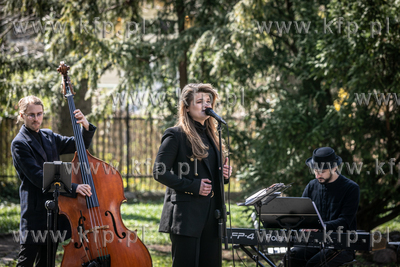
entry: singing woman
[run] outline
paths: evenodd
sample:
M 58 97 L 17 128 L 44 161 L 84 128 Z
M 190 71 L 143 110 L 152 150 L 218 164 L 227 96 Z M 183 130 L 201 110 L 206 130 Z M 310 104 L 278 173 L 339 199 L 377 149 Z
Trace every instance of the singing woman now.
M 167 186 L 160 223 L 159 231 L 169 233 L 172 244 L 172 253 L 173 267 L 208 267 L 221 266 L 221 240 L 218 235 L 218 220 L 216 215 L 222 206 L 220 187 L 220 165 L 223 169 L 224 183 L 228 183 L 232 168 L 227 165 L 227 158 L 223 162 L 223 156 L 219 148 L 219 142 L 216 130 L 216 121 L 205 113 L 205 108 L 214 108 L 218 95 L 215 89 L 209 84 L 188 84 L 183 89 L 178 108 L 178 121 L 175 126 L 166 130 L 163 136 L 153 169 L 154 178 L 159 182 Z M 222 144 L 222 151 L 226 148 Z

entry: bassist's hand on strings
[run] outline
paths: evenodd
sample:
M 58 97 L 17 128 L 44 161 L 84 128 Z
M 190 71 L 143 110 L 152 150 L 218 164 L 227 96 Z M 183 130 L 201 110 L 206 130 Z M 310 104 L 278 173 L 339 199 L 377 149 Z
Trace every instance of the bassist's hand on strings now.
M 92 195 L 91 188 L 89 185 L 85 184 L 79 184 L 76 189 L 76 192 L 82 195 L 83 196 L 88 196 L 90 197 Z
M 75 115 L 76 120 L 77 118 L 77 123 L 82 123 L 83 127 L 88 131 L 89 131 L 89 123 L 84 115 L 80 110 L 81 109 L 77 109 L 73 112 Z

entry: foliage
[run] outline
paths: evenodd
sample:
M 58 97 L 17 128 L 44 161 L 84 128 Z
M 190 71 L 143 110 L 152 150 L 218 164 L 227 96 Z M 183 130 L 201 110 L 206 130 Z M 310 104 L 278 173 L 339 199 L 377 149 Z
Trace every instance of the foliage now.
M 0 204 L 0 234 L 6 234 L 19 229 L 20 215 L 20 206 L 16 204 L 7 202 L 3 200 Z
M 396 217 L 400 212 L 398 173 L 389 174 L 387 164 L 383 167 L 385 174 L 375 172 L 376 160 L 388 162 L 393 157 L 397 165 L 400 161 L 400 145 L 396 137 L 398 116 L 397 95 L 392 95 L 387 105 L 378 102 L 373 95 L 368 105 L 361 104 L 355 93 L 382 93 L 386 95 L 399 92 L 399 23 L 396 17 L 400 10 L 396 1 L 342 1 L 332 0 L 302 1 L 298 0 L 184 1 L 94 1 L 84 0 L 79 2 L 35 1 L 2 1 L 1 17 L 6 22 L 1 25 L 0 42 L 2 48 L 0 78 L 0 113 L 4 115 L 10 113 L 17 99 L 28 92 L 50 97 L 53 111 L 57 111 L 59 100 L 59 75 L 54 71 L 59 61 L 64 60 L 72 66 L 71 75 L 75 80 L 77 90 L 82 89 L 86 98 L 97 93 L 102 95 L 102 108 L 94 108 L 93 113 L 110 112 L 110 99 L 118 93 L 133 94 L 141 91 L 166 93 L 166 98 L 157 105 L 145 104 L 148 113 L 164 115 L 162 129 L 174 124 L 176 112 L 176 89 L 190 82 L 210 82 L 218 89 L 222 100 L 217 110 L 225 117 L 241 116 L 242 121 L 230 123 L 232 157 L 241 167 L 240 176 L 246 183 L 248 193 L 276 182 L 293 183 L 293 187 L 286 193 L 299 196 L 312 176 L 304 163 L 316 147 L 331 146 L 348 163 L 364 164 L 360 174 L 350 172 L 344 165 L 342 173 L 360 185 L 362 191 L 358 219 L 359 228 L 369 230 Z M 42 23 L 66 23 L 65 31 L 45 31 L 36 35 L 37 41 L 32 43 L 28 51 L 23 52 L 13 40 L 4 38 L 14 20 L 38 20 Z M 109 69 L 117 70 L 120 78 L 118 86 L 111 92 L 97 91 L 98 78 Z M 135 111 L 140 107 L 124 98 L 120 107 L 124 112 Z M 103 26 L 103 22 L 113 22 L 113 33 L 105 34 L 95 29 Z M 132 22 L 139 23 L 139 30 L 128 36 L 126 25 Z M 144 10 L 158 7 L 156 14 L 149 16 Z M 230 97 L 233 93 L 239 102 L 232 104 Z M 283 23 L 288 27 L 290 21 L 292 27 L 286 32 Z M 381 32 L 377 33 L 377 22 L 381 24 Z M 89 30 L 80 28 L 83 22 Z
M 11 38 L 1 38 L 3 53 L 1 58 L 5 67 L 2 71 L 2 89 L 8 94 L 2 94 L 2 105 L 13 100 L 14 102 L 27 93 L 51 97 L 53 104 L 53 111 L 57 111 L 61 97 L 59 85 L 60 78 L 56 69 L 61 60 L 72 66 L 70 74 L 78 92 L 82 81 L 86 79 L 89 89 L 86 98 L 96 89 L 99 77 L 116 62 L 120 64 L 127 64 L 127 54 L 122 61 L 120 57 L 123 52 L 120 47 L 129 47 L 130 42 L 114 38 L 110 40 L 101 37 L 100 30 L 103 22 L 109 21 L 116 23 L 119 17 L 124 17 L 128 19 L 138 21 L 138 1 L 85 1 L 75 2 L 43 1 L 9 1 L 2 4 L 2 17 L 7 23 L 2 36 L 10 32 Z M 11 105 L 7 105 L 2 111 L 3 115 L 9 111 Z M 33 41 L 31 37 L 37 37 L 31 46 L 27 39 Z M 18 49 L 19 45 L 25 45 L 25 50 Z M 110 53 L 111 49 L 121 53 Z M 132 66 L 140 68 L 139 63 Z
M 316 147 L 331 146 L 349 165 L 363 163 L 361 173 L 353 172 L 344 166 L 341 173 L 357 182 L 361 188 L 361 201 L 357 216 L 359 228 L 369 230 L 396 217 L 400 211 L 398 173 L 390 174 L 387 165 L 383 168 L 386 174 L 376 174 L 375 160 L 388 162 L 394 157 L 396 165 L 399 161 L 399 144 L 395 137 L 398 127 L 396 123 L 399 115 L 396 101 L 397 96 L 392 95 L 389 104 L 379 103 L 372 97 L 368 106 L 357 103 L 356 94 L 381 93 L 387 94 L 399 92 L 399 53 L 396 47 L 399 39 L 399 24 L 394 15 L 400 10 L 394 1 L 363 2 L 359 1 L 255 1 L 239 1 L 228 15 L 229 21 L 226 26 L 204 34 L 200 40 L 204 48 L 212 45 L 215 52 L 211 53 L 208 61 L 214 64 L 211 73 L 219 77 L 234 77 L 237 85 L 234 89 L 238 96 L 240 87 L 245 88 L 244 99 L 247 129 L 236 134 L 235 149 L 243 154 L 236 157 L 242 164 L 240 177 L 245 180 L 249 191 L 265 187 L 275 182 L 294 183 L 288 194 L 299 196 L 307 183 L 313 177 L 304 163 Z M 294 24 L 301 25 L 302 21 L 311 25 L 307 33 L 298 31 Z M 279 32 L 278 27 L 292 22 L 291 30 Z M 379 21 L 382 26 L 381 34 L 375 33 Z M 390 32 L 386 31 L 387 17 L 390 23 Z M 267 25 L 271 26 L 269 33 L 265 32 Z M 355 33 L 355 22 L 360 28 Z M 326 25 L 331 25 L 330 32 Z
M 7 201 L 12 202 L 19 202 L 18 187 L 19 189 L 19 180 L 18 182 L 14 181 L 9 182 L 7 181 L 0 181 L 0 203 Z
M 61 59 L 71 66 L 70 74 L 77 91 L 87 89 L 85 98 L 100 94 L 101 105 L 94 108 L 93 113 L 102 113 L 118 92 L 126 95 L 119 107 L 123 110 L 128 102 L 131 111 L 147 106 L 149 111 L 173 111 L 165 115 L 174 114 L 176 89 L 194 80 L 212 82 L 217 81 L 208 77 L 209 70 L 203 68 L 201 72 L 188 73 L 187 66 L 195 41 L 206 31 L 224 24 L 226 13 L 234 3 L 229 1 L 150 1 L 93 1 L 86 0 L 75 2 L 43 1 L 13 1 L 1 3 L 2 9 L 1 18 L 6 22 L 1 29 L 0 43 L 4 49 L 0 58 L 4 67 L 0 72 L 1 87 L 4 93 L 0 93 L 1 114 L 5 115 L 13 111 L 13 105 L 20 97 L 29 93 L 52 98 L 52 111 L 56 112 L 60 102 L 59 85 L 59 74 L 55 71 Z M 108 70 L 115 70 L 119 75 L 119 82 L 116 88 L 105 94 L 97 89 L 99 78 Z M 150 107 L 151 102 L 149 98 L 146 103 L 136 103 L 128 96 L 149 91 L 155 93 L 165 93 L 168 101 L 161 101 Z M 146 10 L 157 11 L 154 15 L 146 14 Z M 17 48 L 24 44 L 25 49 Z M 35 43 L 31 38 L 36 37 Z

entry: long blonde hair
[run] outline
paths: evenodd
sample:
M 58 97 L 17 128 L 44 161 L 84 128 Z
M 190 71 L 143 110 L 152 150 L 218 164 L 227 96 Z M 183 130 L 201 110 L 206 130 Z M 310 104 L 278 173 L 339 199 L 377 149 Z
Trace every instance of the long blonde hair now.
M 31 95 L 29 95 L 19 100 L 18 104 L 19 108 L 19 113 L 20 113 L 17 118 L 17 123 L 19 122 L 23 122 L 23 120 L 20 115 L 21 113 L 24 114 L 25 114 L 29 104 L 37 105 L 41 105 L 43 110 L 44 110 L 44 106 L 42 101 L 38 97 Z
M 210 106 L 214 109 L 217 98 L 218 100 L 218 95 L 217 91 L 213 88 L 211 84 L 204 84 L 200 83 L 196 84 L 192 83 L 193 84 L 188 84 L 183 88 L 180 99 L 178 109 L 178 121 L 175 126 L 180 127 L 187 137 L 189 142 L 192 146 L 193 156 L 201 161 L 204 158 L 208 157 L 208 146 L 205 145 L 196 130 L 194 121 L 189 116 L 187 112 L 187 108 L 192 104 L 195 99 L 195 93 L 204 93 L 209 94 L 212 102 Z M 215 123 L 215 120 L 210 117 L 204 123 L 206 127 L 206 133 L 212 138 L 219 151 L 219 140 L 217 135 L 217 131 Z M 225 147 L 222 143 L 222 151 L 225 151 Z

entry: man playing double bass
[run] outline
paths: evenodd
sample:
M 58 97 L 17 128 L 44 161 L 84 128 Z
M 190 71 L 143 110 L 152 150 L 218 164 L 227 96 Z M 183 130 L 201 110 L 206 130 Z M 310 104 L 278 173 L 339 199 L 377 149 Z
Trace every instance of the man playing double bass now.
M 50 130 L 46 129 L 40 129 L 43 120 L 44 110 L 43 104 L 41 100 L 34 96 L 29 96 L 22 98 L 19 102 L 19 112 L 18 121 L 24 122 L 19 132 L 12 142 L 11 149 L 14 166 L 21 181 L 21 185 L 19 191 L 21 208 L 20 235 L 20 249 L 17 266 L 29 267 L 33 265 L 43 267 L 47 267 L 47 245 L 40 240 L 35 240 L 35 236 L 40 232 L 44 235 L 46 228 L 46 213 L 45 202 L 53 198 L 51 193 L 42 194 L 43 166 L 44 162 L 58 161 L 61 154 L 72 153 L 76 151 L 75 141 L 74 137 L 67 137 L 54 133 Z M 96 127 L 89 123 L 81 111 L 78 109 L 74 111 L 77 122 L 82 124 L 82 134 L 86 149 L 90 144 L 95 131 Z M 76 197 L 77 193 L 86 196 L 92 195 L 90 186 L 85 184 L 72 184 L 72 193 L 71 197 Z M 60 216 L 57 229 L 59 229 L 62 235 L 64 230 L 68 231 L 67 238 L 69 238 L 70 232 L 69 222 L 65 216 Z

